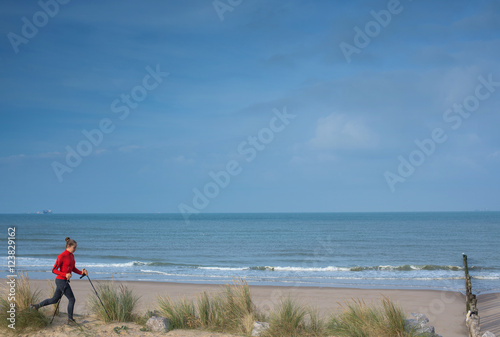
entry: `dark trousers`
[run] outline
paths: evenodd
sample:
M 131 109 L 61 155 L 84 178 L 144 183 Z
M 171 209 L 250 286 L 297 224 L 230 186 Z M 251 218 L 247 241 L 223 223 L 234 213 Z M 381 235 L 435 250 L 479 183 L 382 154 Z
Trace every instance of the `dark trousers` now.
M 73 319 L 73 311 L 75 302 L 75 298 L 69 283 L 67 280 L 56 279 L 55 281 L 56 285 L 56 289 L 54 294 L 52 298 L 44 300 L 38 305 L 41 307 L 48 305 L 57 303 L 61 298 L 63 294 L 67 297 L 69 302 L 67 309 L 69 319 Z

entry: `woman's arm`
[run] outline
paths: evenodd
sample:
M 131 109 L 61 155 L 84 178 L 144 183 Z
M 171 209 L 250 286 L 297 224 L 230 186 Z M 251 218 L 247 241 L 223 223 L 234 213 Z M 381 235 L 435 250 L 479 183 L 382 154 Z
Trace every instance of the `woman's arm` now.
M 66 273 L 62 271 L 58 270 L 61 268 L 62 262 L 60 258 L 60 256 L 57 257 L 59 258 L 57 258 L 53 268 L 52 271 L 55 274 L 61 276 L 66 277 Z

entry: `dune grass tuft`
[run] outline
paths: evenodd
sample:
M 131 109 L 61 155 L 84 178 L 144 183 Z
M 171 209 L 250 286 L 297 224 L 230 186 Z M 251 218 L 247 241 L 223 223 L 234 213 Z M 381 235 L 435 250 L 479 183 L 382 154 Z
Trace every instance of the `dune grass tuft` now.
M 170 324 L 170 329 L 192 329 L 197 328 L 201 325 L 196 315 L 196 311 L 193 302 L 186 299 L 185 298 L 178 301 L 174 301 L 168 296 L 159 296 L 157 300 L 158 302 L 159 309 L 162 315 L 168 319 Z
M 46 326 L 49 322 L 46 316 L 40 311 L 30 309 L 30 305 L 33 303 L 38 303 L 40 300 L 40 291 L 37 289 L 32 289 L 30 285 L 28 276 L 24 274 L 19 274 L 15 280 L 15 292 L 10 292 L 10 285 L 6 283 L 6 284 L 2 286 L 2 294 L 0 297 L 0 317 L 1 321 L 0 328 L 5 331 L 13 332 L 18 334 L 21 333 L 31 332 L 39 330 Z M 13 323 L 8 319 L 12 317 L 9 311 L 13 302 L 15 305 L 15 331 L 8 326 Z
M 270 327 L 262 335 L 263 337 L 286 336 L 295 337 L 304 336 L 326 336 L 326 325 L 324 321 L 320 319 L 317 311 L 312 308 L 304 307 L 291 298 L 287 297 L 282 299 L 270 316 Z
M 320 317 L 318 311 L 313 308 L 309 308 L 307 309 L 308 321 L 306 325 L 306 329 L 307 333 L 311 336 L 326 336 L 327 334 L 327 326 L 325 321 Z
M 250 333 L 253 326 L 253 321 L 259 319 L 261 315 L 257 311 L 255 306 L 251 298 L 250 290 L 246 282 L 240 279 L 235 281 L 233 285 L 225 285 L 222 292 L 219 294 L 218 303 L 219 314 L 221 317 L 218 327 L 216 324 L 215 328 L 230 332 L 239 333 Z
M 225 285 L 220 292 L 208 294 L 206 291 L 199 295 L 196 302 L 185 299 L 174 301 L 168 296 L 158 298 L 159 311 L 167 318 L 169 318 L 172 329 L 200 328 L 208 330 L 235 333 L 248 334 L 252 331 L 254 321 L 264 317 L 258 313 L 252 300 L 249 288 L 245 281 L 241 280 L 235 280 L 234 285 Z
M 113 282 L 109 283 L 97 284 L 96 289 L 102 302 L 102 305 L 97 296 L 93 292 L 88 298 L 88 304 L 91 312 L 95 314 L 99 319 L 105 322 L 115 321 L 122 322 L 131 322 L 135 320 L 134 309 L 139 299 L 132 291 L 125 286 L 121 284 L 118 285 Z
M 213 293 L 202 292 L 195 301 L 184 298 L 174 301 L 168 296 L 158 298 L 158 305 L 161 314 L 170 320 L 171 329 L 199 329 L 250 336 L 255 321 L 269 321 L 269 328 L 261 333 L 261 337 L 324 337 L 328 336 L 369 337 L 424 337 L 426 334 L 418 334 L 407 326 L 404 312 L 389 299 L 384 298 L 380 305 L 368 305 L 360 300 L 354 300 L 346 303 L 341 313 L 334 315 L 327 321 L 319 316 L 318 311 L 313 308 L 303 306 L 289 297 L 283 298 L 273 310 L 268 318 L 258 311 L 252 300 L 248 285 L 242 280 L 236 280 L 233 285 L 225 285 L 219 292 Z
M 403 310 L 385 297 L 382 301 L 381 306 L 369 305 L 359 300 L 353 300 L 346 304 L 342 313 L 336 316 L 332 316 L 329 322 L 329 331 L 337 336 L 362 337 L 376 337 L 380 336 L 395 337 L 408 337 L 425 336 L 425 334 L 417 334 L 414 329 L 410 329 L 406 324 L 406 318 Z

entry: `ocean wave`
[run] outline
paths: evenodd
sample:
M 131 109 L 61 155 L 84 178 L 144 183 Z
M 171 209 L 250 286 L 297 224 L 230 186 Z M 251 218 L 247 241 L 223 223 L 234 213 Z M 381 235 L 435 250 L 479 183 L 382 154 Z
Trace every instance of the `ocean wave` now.
M 202 275 L 190 274 L 174 273 L 170 273 L 154 270 L 149 270 L 145 269 L 147 270 L 141 270 L 141 272 L 151 274 L 156 274 L 168 276 L 179 277 L 185 277 L 190 279 L 209 278 L 222 278 L 229 277 L 226 275 Z
M 120 268 L 121 267 L 125 267 L 142 266 L 151 265 L 151 262 L 133 261 L 129 261 L 131 262 L 119 263 L 80 263 L 80 265 L 84 265 L 88 267 L 116 267 Z
M 139 261 L 128 261 L 130 262 L 118 263 L 87 263 L 83 262 L 78 265 L 82 265 L 94 267 L 124 267 L 147 266 L 155 266 L 159 267 L 174 266 L 179 266 L 181 267 L 194 268 L 198 266 L 179 264 L 164 262 Z
M 389 272 L 407 272 L 430 271 L 453 272 L 463 271 L 463 267 L 452 265 L 435 265 L 431 264 L 419 265 L 408 264 L 400 265 L 351 266 L 330 266 L 318 267 L 296 266 L 216 266 L 212 266 L 163 262 L 159 261 L 145 261 L 136 260 L 124 262 L 77 262 L 77 268 L 112 268 L 116 269 L 142 267 L 146 266 L 151 267 L 160 267 L 160 270 L 169 271 L 162 267 L 174 267 L 178 269 L 189 269 L 210 270 L 222 272 L 253 271 L 261 272 L 294 273 L 314 273 L 351 272 L 374 272 L 378 271 Z M 27 257 L 17 257 L 16 264 L 21 267 L 33 268 L 34 267 L 50 269 L 54 264 L 55 260 L 47 258 Z M 488 272 L 492 273 L 497 276 L 496 271 L 500 268 L 490 267 L 471 266 L 469 269 L 474 272 L 487 275 L 471 275 L 472 277 L 488 279 Z M 0 266 L 6 267 L 7 263 L 7 259 L 0 258 Z
M 346 272 L 379 271 L 416 271 L 423 270 L 430 271 L 434 270 L 455 271 L 463 270 L 463 267 L 448 265 L 411 265 L 407 265 L 393 266 L 389 265 L 367 266 L 341 267 L 334 266 L 320 267 L 297 267 L 289 266 L 285 267 L 277 266 L 255 266 L 255 267 L 235 269 L 236 270 L 242 270 L 246 269 L 262 271 L 280 271 L 303 272 L 335 272 L 339 271 Z
M 111 263 L 89 262 L 78 262 L 76 267 L 93 267 L 100 268 L 98 267 L 106 268 L 113 267 L 117 268 L 139 266 L 143 266 L 147 265 L 154 266 L 166 266 L 173 265 L 169 263 L 155 262 L 131 261 L 127 262 L 121 263 Z M 16 257 L 16 265 L 22 267 L 47 267 L 49 268 L 53 266 L 55 262 L 55 258 L 53 259 L 36 258 L 28 257 Z
M 100 268 L 121 268 L 141 266 L 156 266 L 161 267 L 174 266 L 178 266 L 188 268 L 195 268 L 198 266 L 194 265 L 179 264 L 164 262 L 141 261 L 135 260 L 136 261 L 121 262 L 123 263 L 115 262 L 95 262 L 77 261 L 77 268 L 91 267 Z M 16 265 L 23 267 L 44 267 L 51 268 L 54 264 L 56 260 L 55 258 L 44 258 L 22 257 L 16 257 Z M 7 259 L 0 258 L 0 266 L 7 265 Z
M 357 276 L 353 275 L 349 276 L 346 275 L 328 276 L 321 277 L 309 275 L 307 276 L 302 276 L 297 278 L 293 277 L 291 280 L 286 280 L 289 278 L 265 276 L 262 279 L 269 280 L 275 280 L 281 282 L 302 282 L 306 281 L 315 283 L 315 280 L 347 280 L 358 281 L 381 280 L 397 280 L 402 281 L 406 280 L 411 281 L 433 281 L 456 280 L 464 279 L 464 276 L 456 277 L 452 276 L 448 277 L 443 277 L 439 276 L 433 277 L 402 277 L 388 276 L 384 277 L 380 276 Z M 231 277 L 227 274 L 192 274 L 158 271 L 160 270 L 140 269 L 141 272 L 149 274 L 154 274 L 177 277 L 186 277 L 194 279 L 203 278 L 212 278 Z M 248 279 L 252 279 L 256 276 L 248 276 Z
M 322 272 L 343 271 L 348 271 L 349 269 L 350 268 L 346 268 L 331 266 L 327 266 L 329 267 L 315 267 L 317 268 L 311 267 L 271 267 L 270 266 L 271 270 L 278 271 L 283 271 L 302 272 Z
M 259 271 L 272 270 L 270 271 L 274 270 L 274 267 L 264 266 L 254 266 L 256 267 L 251 267 L 248 269 L 253 270 L 261 270 Z
M 199 267 L 196 269 L 209 270 L 232 271 L 254 270 L 257 271 L 289 271 L 304 272 L 304 271 L 308 272 L 319 271 L 336 271 L 344 269 L 348 270 L 348 268 L 328 267 L 312 268 L 298 267 L 294 267 L 288 266 L 290 267 L 268 266 L 254 266 L 252 267 Z
M 191 276 L 189 275 L 183 275 L 179 274 L 169 273 L 164 272 L 155 270 L 150 270 L 144 269 L 146 270 L 140 270 L 141 272 L 148 273 L 164 275 L 173 276 Z
M 251 268 L 242 267 L 244 268 L 227 267 L 197 267 L 197 269 L 208 270 L 212 270 L 229 271 L 239 271 L 251 269 Z
M 488 280 L 500 280 L 500 276 L 472 276 L 473 279 Z
M 394 266 L 388 265 L 370 266 L 364 267 L 360 266 L 356 267 L 353 267 L 348 270 L 353 271 L 377 270 L 395 271 L 404 271 L 425 270 L 430 271 L 435 270 L 458 271 L 463 270 L 463 267 L 450 265 L 413 265 L 405 264 L 407 265 Z
M 398 277 L 371 277 L 365 276 L 367 277 L 331 277 L 327 279 L 338 280 L 394 280 L 405 281 L 403 280 L 414 281 L 416 280 L 421 281 L 427 281 L 425 280 L 431 281 L 454 280 L 458 280 L 465 279 L 465 277 L 408 277 L 404 278 Z
M 77 263 L 77 267 L 81 268 L 85 267 L 87 268 L 91 267 L 98 268 L 108 268 L 113 267 L 118 268 L 138 266 L 151 265 L 151 262 L 131 261 L 124 263 Z M 21 263 L 18 262 L 18 265 L 24 267 L 43 267 L 41 266 L 49 267 L 53 267 L 53 262 L 40 263 L 37 261 L 26 261 L 27 263 L 23 263 L 24 261 L 21 261 Z

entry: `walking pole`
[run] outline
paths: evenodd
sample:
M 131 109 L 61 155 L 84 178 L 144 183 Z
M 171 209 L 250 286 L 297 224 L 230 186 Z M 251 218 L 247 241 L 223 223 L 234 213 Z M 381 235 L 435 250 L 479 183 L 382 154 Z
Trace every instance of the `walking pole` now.
M 84 277 L 84 276 L 88 276 L 87 277 L 96 295 L 104 309 L 109 320 L 111 321 L 111 318 L 107 310 L 98 294 L 95 288 L 92 283 L 91 279 L 89 278 L 88 273 L 81 276 L 80 279 Z
M 52 323 L 57 312 L 58 312 L 59 304 L 64 294 L 66 289 L 69 282 L 69 280 L 66 280 L 65 287 L 64 285 L 63 291 L 60 298 L 57 303 L 56 310 L 55 308 L 54 314 L 51 320 L 50 324 L 52 324 Z

